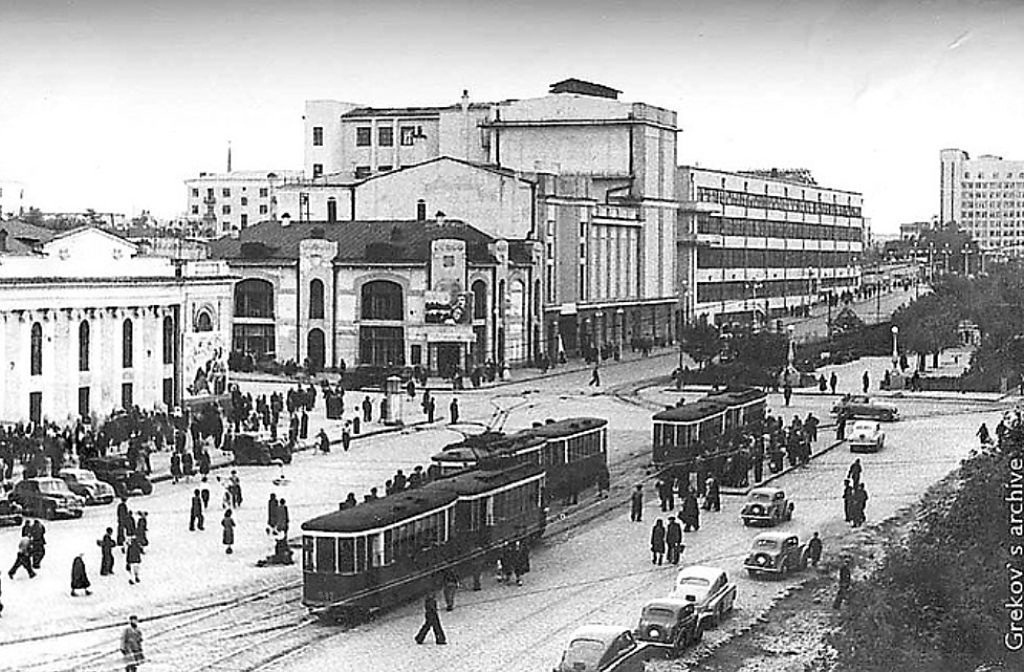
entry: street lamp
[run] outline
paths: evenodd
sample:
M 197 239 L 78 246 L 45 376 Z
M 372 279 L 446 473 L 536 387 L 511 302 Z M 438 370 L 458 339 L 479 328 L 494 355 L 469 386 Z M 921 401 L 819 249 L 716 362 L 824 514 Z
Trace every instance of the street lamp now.
M 897 370 L 899 358 L 898 353 L 898 335 L 899 329 L 897 325 L 893 325 L 891 329 L 893 340 L 892 360 L 894 373 Z

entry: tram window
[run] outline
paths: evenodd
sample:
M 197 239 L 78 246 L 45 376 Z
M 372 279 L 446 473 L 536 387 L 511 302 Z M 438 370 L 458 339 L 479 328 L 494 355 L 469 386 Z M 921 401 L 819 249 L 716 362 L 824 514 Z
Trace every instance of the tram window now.
M 367 567 L 372 565 L 372 549 L 368 547 L 367 538 L 362 536 L 355 539 L 355 562 L 356 560 L 355 572 L 360 573 L 366 571 Z
M 354 540 L 351 538 L 342 538 L 338 540 L 338 572 L 342 574 L 353 574 L 356 570 L 354 552 Z
M 303 569 L 306 571 L 315 571 L 314 556 L 314 538 L 310 536 L 303 536 Z
M 394 560 L 393 531 L 389 529 L 384 531 L 383 536 L 383 565 L 388 565 L 393 564 Z
M 336 572 L 336 539 L 333 537 L 318 537 L 316 540 L 316 571 L 322 573 L 332 573 Z

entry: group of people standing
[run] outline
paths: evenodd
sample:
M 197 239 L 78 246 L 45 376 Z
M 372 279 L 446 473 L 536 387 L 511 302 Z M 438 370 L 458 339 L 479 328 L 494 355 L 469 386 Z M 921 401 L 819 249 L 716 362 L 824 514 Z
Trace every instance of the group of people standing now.
M 868 499 L 868 494 L 861 479 L 863 468 L 858 457 L 850 467 L 844 483 L 844 491 L 843 495 L 845 520 L 854 527 L 862 526 L 866 520 L 865 510 Z

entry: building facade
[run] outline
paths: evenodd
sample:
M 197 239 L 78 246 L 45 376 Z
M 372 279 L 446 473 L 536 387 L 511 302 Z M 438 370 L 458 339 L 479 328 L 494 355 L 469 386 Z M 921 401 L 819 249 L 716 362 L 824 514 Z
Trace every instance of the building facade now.
M 899 241 L 911 242 L 919 239 L 924 232 L 931 230 L 935 227 L 935 223 L 931 221 L 920 221 L 916 222 L 908 222 L 899 224 Z
M 530 358 L 539 329 L 538 305 L 533 295 L 535 254 L 532 243 L 497 239 L 461 221 L 440 218 L 426 221 L 417 220 L 318 222 L 265 222 L 241 231 L 238 238 L 224 238 L 211 243 L 211 255 L 226 261 L 242 280 L 235 285 L 233 350 L 260 359 L 291 360 L 314 368 L 363 365 L 420 365 L 435 373 L 446 374 L 490 361 L 512 364 Z
M 20 183 L 7 180 L 0 180 L 0 220 L 20 217 L 24 212 L 24 187 Z
M 83 416 L 104 417 L 125 406 L 168 409 L 226 388 L 233 280 L 224 262 L 211 261 L 173 263 L 171 259 L 141 256 L 136 246 L 117 236 L 90 227 L 59 234 L 13 220 L 0 225 L 0 375 L 0 420 L 11 422 L 51 420 L 61 423 Z
M 276 218 L 276 189 L 284 183 L 301 179 L 301 171 L 231 171 L 224 173 L 200 173 L 199 177 L 184 181 L 187 194 L 186 216 L 190 222 L 196 222 L 213 236 L 224 235 L 264 220 Z
M 959 149 L 945 149 L 940 151 L 940 199 L 939 222 L 942 226 L 951 223 L 969 234 L 983 250 L 1020 254 L 1024 249 L 1024 161 L 1006 160 L 998 156 L 984 154 L 972 160 L 968 153 Z
M 806 171 L 765 171 L 729 172 L 685 165 L 678 169 L 679 218 L 680 293 L 688 307 L 688 315 L 720 323 L 764 323 L 768 319 L 811 304 L 826 295 L 856 289 L 860 283 L 864 225 L 862 195 L 856 192 L 820 187 Z

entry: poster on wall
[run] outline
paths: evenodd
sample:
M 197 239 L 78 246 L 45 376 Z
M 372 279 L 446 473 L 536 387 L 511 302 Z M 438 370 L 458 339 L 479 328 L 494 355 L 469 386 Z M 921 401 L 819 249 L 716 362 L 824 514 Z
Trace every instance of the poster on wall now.
M 185 333 L 182 356 L 186 398 L 224 394 L 227 389 L 227 358 L 229 350 L 226 336 L 219 332 L 202 332 L 198 333 Z
M 454 239 L 437 239 L 431 243 L 430 285 L 425 297 L 425 323 L 451 325 L 469 324 L 472 318 L 472 294 L 466 291 L 466 246 L 465 241 Z

